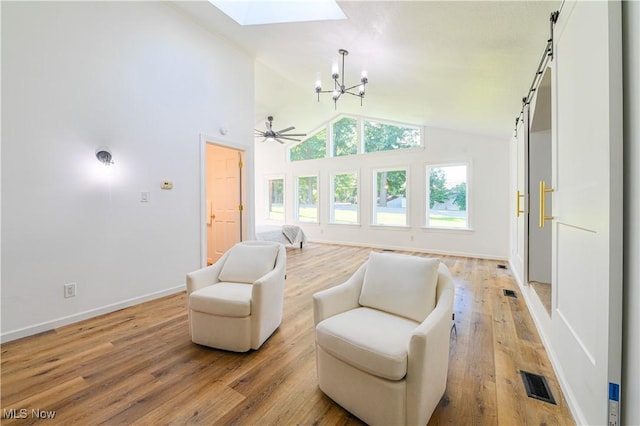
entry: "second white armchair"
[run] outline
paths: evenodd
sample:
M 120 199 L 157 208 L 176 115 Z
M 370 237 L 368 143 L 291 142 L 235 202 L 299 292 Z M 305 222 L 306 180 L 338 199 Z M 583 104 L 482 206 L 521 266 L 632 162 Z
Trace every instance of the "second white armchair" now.
M 329 397 L 365 422 L 372 425 L 425 425 L 445 392 L 448 368 L 450 335 L 454 295 L 454 284 L 448 269 L 436 259 L 427 259 L 422 257 L 372 252 L 368 261 L 346 282 L 314 295 L 314 319 L 316 326 L 316 356 L 319 387 Z
M 247 241 L 235 245 L 230 249 L 213 265 L 187 274 L 186 281 L 187 290 L 190 334 L 193 342 L 202 345 L 237 352 L 245 352 L 251 349 L 258 349 L 279 326 L 282 320 L 286 263 L 286 248 L 279 243 L 262 241 Z

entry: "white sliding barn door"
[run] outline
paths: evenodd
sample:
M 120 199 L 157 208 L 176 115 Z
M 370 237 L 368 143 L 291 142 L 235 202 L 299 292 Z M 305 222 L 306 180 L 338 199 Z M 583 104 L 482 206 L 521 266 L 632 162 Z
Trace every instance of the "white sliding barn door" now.
M 610 402 L 609 383 L 619 384 L 621 371 L 622 223 L 622 139 L 621 4 L 617 1 L 565 2 L 554 33 L 553 86 L 553 182 L 546 184 L 555 190 L 545 196 L 553 198 L 552 220 L 545 223 L 552 227 L 553 253 L 552 279 L 554 292 L 551 334 L 552 349 L 568 398 L 575 409 L 578 424 L 608 424 L 618 407 Z

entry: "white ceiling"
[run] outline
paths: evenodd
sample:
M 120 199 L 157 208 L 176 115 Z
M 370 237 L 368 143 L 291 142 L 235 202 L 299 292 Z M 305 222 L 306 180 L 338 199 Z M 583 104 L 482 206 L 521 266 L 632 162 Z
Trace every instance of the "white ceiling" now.
M 274 115 L 274 129 L 295 125 L 301 131 L 310 131 L 336 114 L 344 113 L 508 137 L 512 133 L 515 119 L 520 110 L 522 97 L 526 95 L 549 35 L 549 14 L 560 6 L 559 1 L 339 1 L 348 20 L 241 26 L 206 1 L 172 2 L 172 4 L 246 52 L 256 60 L 256 89 L 255 123 L 261 123 L 267 115 Z M 357 84 L 362 68 L 368 71 L 369 81 L 363 107 L 355 96 L 339 100 L 336 111 L 329 94 L 322 95 L 318 104 L 314 89 L 316 74 L 321 71 L 324 89 L 330 86 L 330 66 L 340 47 L 350 52 L 345 61 L 345 84 Z

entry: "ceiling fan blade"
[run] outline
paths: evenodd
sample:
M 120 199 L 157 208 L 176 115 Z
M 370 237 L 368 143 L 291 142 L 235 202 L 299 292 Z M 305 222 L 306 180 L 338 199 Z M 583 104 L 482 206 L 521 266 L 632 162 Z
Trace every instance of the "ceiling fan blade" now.
M 279 139 L 280 138 L 275 138 L 275 140 L 281 144 L 284 144 L 285 142 Z
M 266 136 L 264 139 L 259 142 L 263 143 L 267 141 L 267 140 Z
M 289 136 L 302 137 L 307 135 L 305 134 L 295 134 L 289 133 L 291 134 L 280 134 L 280 136 Z
M 278 131 L 275 133 L 280 133 L 287 132 L 296 128 L 292 126 L 293 127 L 289 127 Z
M 281 135 L 279 136 L 278 137 L 278 138 L 287 140 L 296 141 L 301 141 L 301 139 L 298 139 L 286 136 Z

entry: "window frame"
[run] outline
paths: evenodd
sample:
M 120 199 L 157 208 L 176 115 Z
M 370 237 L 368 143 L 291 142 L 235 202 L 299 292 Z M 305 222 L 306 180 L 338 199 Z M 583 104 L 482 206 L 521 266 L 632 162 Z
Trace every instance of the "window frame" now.
M 423 224 L 423 228 L 432 230 L 451 231 L 468 231 L 473 230 L 472 225 L 472 214 L 471 179 L 471 165 L 469 161 L 453 161 L 450 162 L 426 163 L 424 169 L 425 200 L 423 212 L 424 216 Z M 431 196 L 430 192 L 430 170 L 435 168 L 458 167 L 463 165 L 466 169 L 466 208 L 465 212 L 466 226 L 457 227 L 455 226 L 435 226 L 430 223 L 430 214 L 431 210 L 430 203 Z
M 403 165 L 401 166 L 394 166 L 378 167 L 372 168 L 371 197 L 371 215 L 370 226 L 375 227 L 384 227 L 407 228 L 411 227 L 410 213 L 410 206 L 411 202 L 410 197 L 410 165 Z M 377 223 L 377 202 L 378 196 L 377 181 L 378 173 L 391 171 L 405 171 L 405 214 L 405 224 L 393 224 Z
M 330 172 L 329 177 L 329 219 L 328 223 L 332 225 L 347 226 L 360 226 L 361 222 L 360 196 L 361 188 L 360 170 L 351 169 L 350 170 L 338 171 L 334 171 Z M 356 181 L 356 223 L 346 222 L 340 222 L 335 220 L 335 175 L 346 175 L 349 174 L 354 174 Z

